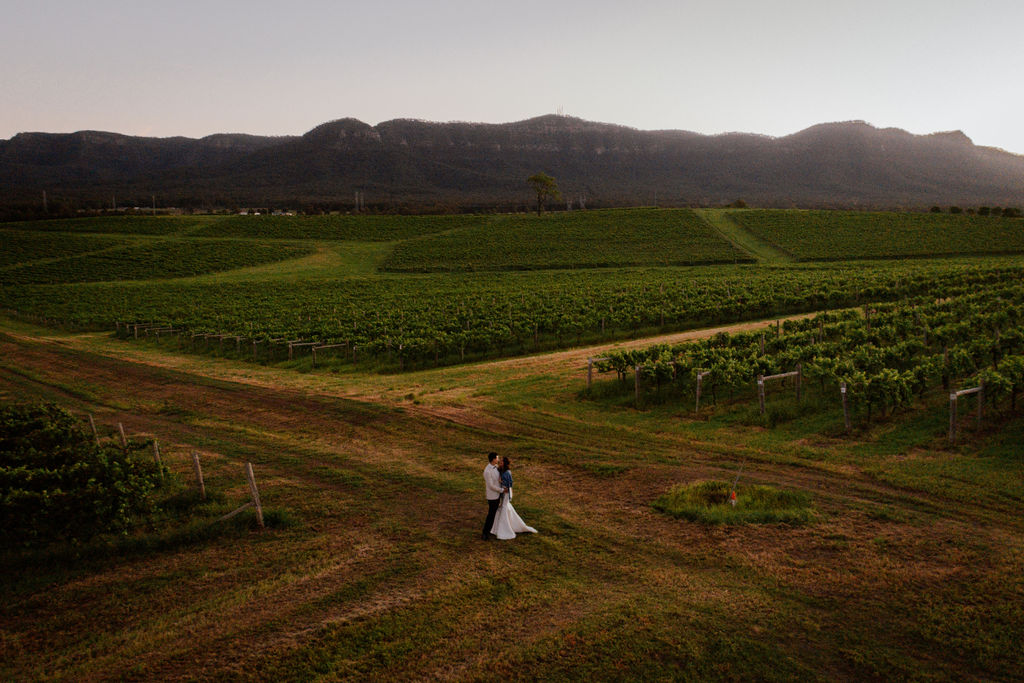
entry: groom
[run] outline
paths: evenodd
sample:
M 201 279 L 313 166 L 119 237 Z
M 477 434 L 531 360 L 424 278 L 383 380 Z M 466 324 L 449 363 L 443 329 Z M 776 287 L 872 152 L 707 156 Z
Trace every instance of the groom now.
M 497 453 L 491 451 L 488 455 L 488 463 L 483 473 L 486 497 L 488 505 L 488 511 L 485 523 L 483 529 L 482 540 L 489 541 L 491 532 L 494 522 L 502 491 L 500 480 L 500 475 L 497 466 Z

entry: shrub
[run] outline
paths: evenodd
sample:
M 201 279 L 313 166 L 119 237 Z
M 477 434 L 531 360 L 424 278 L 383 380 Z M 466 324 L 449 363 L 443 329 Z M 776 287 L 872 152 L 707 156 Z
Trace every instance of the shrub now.
M 98 534 L 112 532 L 124 533 L 152 511 L 151 493 L 159 484 L 161 473 L 153 461 L 133 456 L 132 451 L 144 448 L 145 443 L 125 450 L 114 444 L 97 445 L 70 413 L 53 404 L 39 405 L 16 405 L 0 408 L 0 539 L 5 545 L 42 543 L 60 540 L 72 542 L 84 541 Z

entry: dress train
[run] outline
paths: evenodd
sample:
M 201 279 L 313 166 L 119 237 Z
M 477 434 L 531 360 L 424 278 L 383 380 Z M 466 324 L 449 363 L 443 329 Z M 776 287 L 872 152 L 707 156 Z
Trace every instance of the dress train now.
M 508 494 L 503 494 L 491 531 L 496 535 L 499 540 L 510 540 L 515 538 L 517 533 L 537 533 L 536 529 L 525 524 L 513 507 L 511 501 L 512 494 L 510 490 Z

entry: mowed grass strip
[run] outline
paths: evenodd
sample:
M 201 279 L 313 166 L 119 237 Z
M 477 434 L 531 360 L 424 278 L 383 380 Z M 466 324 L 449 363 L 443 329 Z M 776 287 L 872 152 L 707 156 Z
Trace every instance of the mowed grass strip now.
M 624 210 L 577 211 L 538 216 L 532 215 L 501 216 L 457 230 L 406 241 L 398 245 L 383 264 L 383 270 L 402 272 L 470 271 L 613 267 L 618 266 L 659 266 L 743 262 L 752 261 L 748 254 L 736 248 L 691 210 L 628 209 Z
M 987 217 L 958 214 L 828 211 L 813 211 L 745 210 L 729 212 L 728 216 L 758 237 L 784 250 L 799 260 L 834 260 L 915 257 L 942 255 L 995 254 L 1018 253 L 1024 251 L 1024 220 L 1013 218 Z

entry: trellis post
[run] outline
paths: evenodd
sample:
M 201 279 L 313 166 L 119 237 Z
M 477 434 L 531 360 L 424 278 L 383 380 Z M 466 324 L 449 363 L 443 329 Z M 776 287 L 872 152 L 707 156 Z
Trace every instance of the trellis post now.
M 92 414 L 89 414 L 89 420 L 96 446 L 100 446 L 100 442 L 97 429 Z
M 127 449 L 128 443 L 124 428 L 123 423 L 119 422 L 118 425 L 122 447 L 122 448 Z
M 153 444 L 154 459 L 159 471 L 161 480 L 163 475 L 162 464 L 158 441 L 156 437 L 154 437 Z
M 763 375 L 758 375 L 757 380 L 760 411 L 762 415 L 766 413 L 765 400 L 765 388 L 764 379 Z
M 640 397 L 640 365 L 636 364 L 634 369 L 635 389 L 635 404 L 639 407 Z
M 206 497 L 205 486 L 198 452 L 193 450 L 192 455 L 195 473 L 200 492 L 201 499 L 205 501 Z
M 262 509 L 258 491 L 255 481 L 252 463 L 246 462 L 246 474 L 252 498 L 255 508 L 257 517 L 257 521 L 260 528 L 265 528 Z
M 845 430 L 848 434 L 851 430 L 851 426 L 848 408 L 847 385 L 845 381 L 841 383 L 840 388 L 844 418 Z
M 949 419 L 949 441 L 951 444 L 955 443 L 957 426 L 957 393 L 950 393 L 949 396 L 950 400 Z
M 710 374 L 710 371 L 706 371 L 698 368 L 696 378 L 696 399 L 695 410 L 699 411 L 701 395 L 702 395 L 702 386 L 704 377 Z

